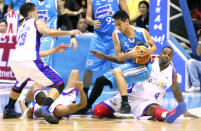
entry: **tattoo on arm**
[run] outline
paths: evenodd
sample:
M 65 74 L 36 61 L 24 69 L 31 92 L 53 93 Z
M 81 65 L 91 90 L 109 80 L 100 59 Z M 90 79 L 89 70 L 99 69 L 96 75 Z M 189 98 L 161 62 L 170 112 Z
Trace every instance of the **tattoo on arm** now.
M 64 14 L 64 6 L 62 2 L 62 0 L 57 0 L 57 9 L 58 15 L 60 15 Z

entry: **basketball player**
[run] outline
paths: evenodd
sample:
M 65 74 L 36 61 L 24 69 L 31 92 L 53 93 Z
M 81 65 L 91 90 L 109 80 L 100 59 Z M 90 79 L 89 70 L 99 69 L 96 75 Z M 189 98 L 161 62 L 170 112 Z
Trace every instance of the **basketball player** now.
M 60 0 L 26 0 L 26 2 L 30 2 L 35 4 L 38 11 L 39 19 L 42 19 L 46 24 L 49 28 L 53 29 L 57 29 L 57 22 L 58 14 L 60 15 L 65 13 L 66 11 L 67 10 L 67 12 L 73 12 L 67 9 L 66 9 L 64 11 L 64 7 Z M 41 40 L 41 45 L 40 49 L 43 50 L 45 50 L 53 48 L 54 44 L 55 42 L 56 44 L 56 37 L 50 37 L 44 34 Z M 70 43 L 73 44 L 75 51 L 77 48 L 77 41 L 75 37 L 73 36 L 71 36 L 71 40 Z M 50 66 L 52 65 L 52 61 L 49 60 L 51 60 L 48 55 L 47 57 L 43 58 L 46 64 L 50 65 Z M 73 28 L 72 28 L 68 30 L 73 30 Z
M 121 61 L 126 61 L 126 63 L 121 65 L 113 70 L 113 75 L 112 72 L 108 72 L 108 74 L 106 74 L 106 78 L 110 80 L 115 78 L 118 88 L 122 97 L 122 101 L 120 110 L 116 113 L 119 114 L 125 114 L 130 112 L 130 107 L 128 103 L 127 90 L 127 84 L 131 84 L 139 81 L 143 81 L 147 79 L 151 71 L 151 66 L 150 62 L 149 62 L 145 64 L 139 64 L 135 63 L 131 57 L 138 58 L 138 57 L 142 57 L 155 52 L 156 51 L 156 47 L 153 40 L 152 39 L 149 34 L 145 29 L 138 27 L 137 27 L 130 25 L 130 22 L 128 14 L 124 11 L 118 11 L 113 16 L 116 26 L 117 29 L 113 32 L 112 37 L 116 54 L 117 59 Z M 139 45 L 143 45 L 148 47 L 140 51 L 135 50 L 134 46 L 138 46 Z
M 96 0 L 87 0 L 87 8 L 86 19 L 89 24 L 93 26 L 94 26 L 94 34 L 97 34 L 91 39 L 90 49 L 95 50 L 101 51 L 105 54 L 109 54 L 114 55 L 115 52 L 114 49 L 112 38 L 112 32 L 114 31 L 115 27 L 114 21 L 112 17 L 116 11 L 117 12 L 119 10 L 119 6 L 122 10 L 128 12 L 128 9 L 125 0 L 100 0 L 102 1 Z M 102 60 L 95 57 L 93 57 L 91 52 L 88 52 L 88 54 L 86 62 L 85 71 L 83 80 L 84 84 L 84 90 L 87 96 L 88 90 L 91 83 L 93 71 L 104 70 L 104 68 L 107 63 L 105 60 Z M 113 62 L 112 67 L 113 68 L 117 66 L 118 65 L 114 63 Z
M 73 113 L 86 106 L 87 102 L 86 96 L 83 90 L 83 83 L 80 81 L 79 74 L 78 70 L 72 70 L 68 80 L 68 84 L 66 88 L 60 95 L 53 103 L 50 107 L 50 109 L 49 109 L 52 114 L 59 119 L 60 118 L 65 117 L 69 117 L 69 115 Z M 43 91 L 39 89 L 34 92 L 34 100 L 29 108 L 28 109 L 22 101 L 22 100 L 19 101 L 22 111 L 25 117 L 32 118 L 36 118 L 39 116 L 36 116 L 32 113 L 36 110 L 40 108 L 40 106 L 42 106 L 45 101 L 46 95 L 44 94 L 47 94 Z M 78 95 L 78 91 L 80 94 L 80 101 L 79 103 L 75 103 L 75 101 Z
M 73 35 L 81 33 L 77 31 L 65 31 L 53 29 L 48 28 L 44 22 L 44 21 L 38 19 L 38 13 L 35 5 L 31 3 L 25 3 L 20 9 L 20 13 L 25 19 L 24 23 L 20 26 L 17 37 L 18 42 L 17 43 L 16 48 L 11 58 L 11 68 L 16 78 L 16 83 L 12 89 L 8 103 L 5 107 L 3 118 L 17 118 L 21 116 L 21 114 L 14 111 L 14 106 L 22 90 L 25 86 L 28 80 L 31 79 L 36 82 L 44 86 L 52 87 L 49 92 L 46 100 L 44 106 L 34 112 L 44 118 L 47 122 L 55 124 L 59 122 L 57 118 L 50 114 L 49 109 L 50 106 L 63 90 L 65 86 L 62 78 L 50 67 L 43 62 L 40 57 L 39 53 L 40 41 L 40 37 L 44 34 L 48 36 L 54 37 L 68 35 Z
M 177 75 L 172 66 L 171 61 L 173 56 L 173 52 L 172 48 L 167 46 L 163 48 L 159 56 L 152 59 L 152 69 L 151 73 L 149 77 L 146 81 L 140 82 L 138 82 L 134 84 L 130 84 L 127 89 L 128 93 L 128 99 L 131 106 L 134 117 L 147 116 L 153 116 L 156 120 L 163 121 L 170 123 L 174 122 L 178 117 L 184 113 L 184 116 L 187 117 L 198 118 L 198 117 L 188 112 L 187 112 L 186 108 L 186 104 L 185 104 L 179 87 L 177 81 Z M 111 117 L 115 111 L 119 110 L 119 109 L 121 105 L 121 97 L 119 93 L 117 95 L 104 101 L 99 104 L 96 105 L 93 111 L 94 115 L 102 117 Z M 174 110 L 170 111 L 170 112 L 160 106 L 160 103 L 169 87 L 171 87 L 171 88 L 176 99 L 179 104 L 178 105 Z M 103 53 L 102 56 L 104 56 Z

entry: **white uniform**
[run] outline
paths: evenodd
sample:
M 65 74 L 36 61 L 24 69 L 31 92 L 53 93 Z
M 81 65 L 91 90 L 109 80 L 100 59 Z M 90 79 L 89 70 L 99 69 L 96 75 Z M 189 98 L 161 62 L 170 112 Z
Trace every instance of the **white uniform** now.
M 32 19 L 28 18 L 30 19 L 26 19 L 24 23 L 20 26 L 17 37 L 17 43 L 15 51 L 14 51 L 10 62 L 12 71 L 13 71 L 17 80 L 17 83 L 14 88 L 19 88 L 22 84 L 24 82 L 28 80 L 29 78 L 35 81 L 44 86 L 51 86 L 58 85 L 63 83 L 63 79 L 50 67 L 43 62 L 40 57 L 39 53 L 40 43 L 40 39 L 41 35 L 38 31 L 36 27 L 36 19 Z
M 149 105 L 156 104 L 160 104 L 161 101 L 165 94 L 167 89 L 172 85 L 173 79 L 173 74 L 174 70 L 172 65 L 170 64 L 165 70 L 161 71 L 160 72 L 159 63 L 158 57 L 153 59 L 154 60 L 152 64 L 152 71 L 149 77 L 146 81 L 142 82 L 138 82 L 129 86 L 128 87 L 128 100 L 131 106 L 131 109 L 135 117 L 142 116 Z M 102 102 L 105 105 L 111 110 L 114 112 L 114 111 L 118 111 L 121 105 L 121 95 L 118 93 L 117 95 L 113 97 Z
M 53 102 L 49 109 L 50 113 L 52 113 L 54 116 L 54 112 L 57 106 L 61 105 L 64 106 L 69 105 L 73 103 L 75 103 L 75 101 L 78 95 L 78 91 L 79 92 L 77 88 L 70 88 L 62 92 L 60 96 Z M 32 102 L 32 103 L 29 108 L 31 108 L 33 112 L 34 112 L 42 106 L 39 106 L 36 102 Z M 65 117 L 69 117 L 70 114 L 66 114 Z M 34 118 L 36 118 L 34 114 L 31 116 Z

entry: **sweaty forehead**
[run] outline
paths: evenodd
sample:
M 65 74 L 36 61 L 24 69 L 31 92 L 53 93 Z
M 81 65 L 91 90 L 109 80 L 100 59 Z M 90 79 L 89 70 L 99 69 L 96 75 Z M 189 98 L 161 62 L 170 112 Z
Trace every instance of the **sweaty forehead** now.
M 169 48 L 165 48 L 161 51 L 164 53 L 172 54 L 173 53 L 171 49 Z

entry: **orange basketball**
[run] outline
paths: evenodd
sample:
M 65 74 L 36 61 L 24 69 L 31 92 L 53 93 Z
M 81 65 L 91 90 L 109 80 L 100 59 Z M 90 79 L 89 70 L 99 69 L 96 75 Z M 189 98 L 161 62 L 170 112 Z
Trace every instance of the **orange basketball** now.
M 150 57 L 150 54 L 146 55 L 142 57 L 138 58 L 134 58 L 133 56 L 132 60 L 133 59 L 135 63 L 140 64 L 145 64 L 149 61 Z M 143 46 L 135 46 L 135 50 L 142 50 L 142 49 L 147 47 Z

